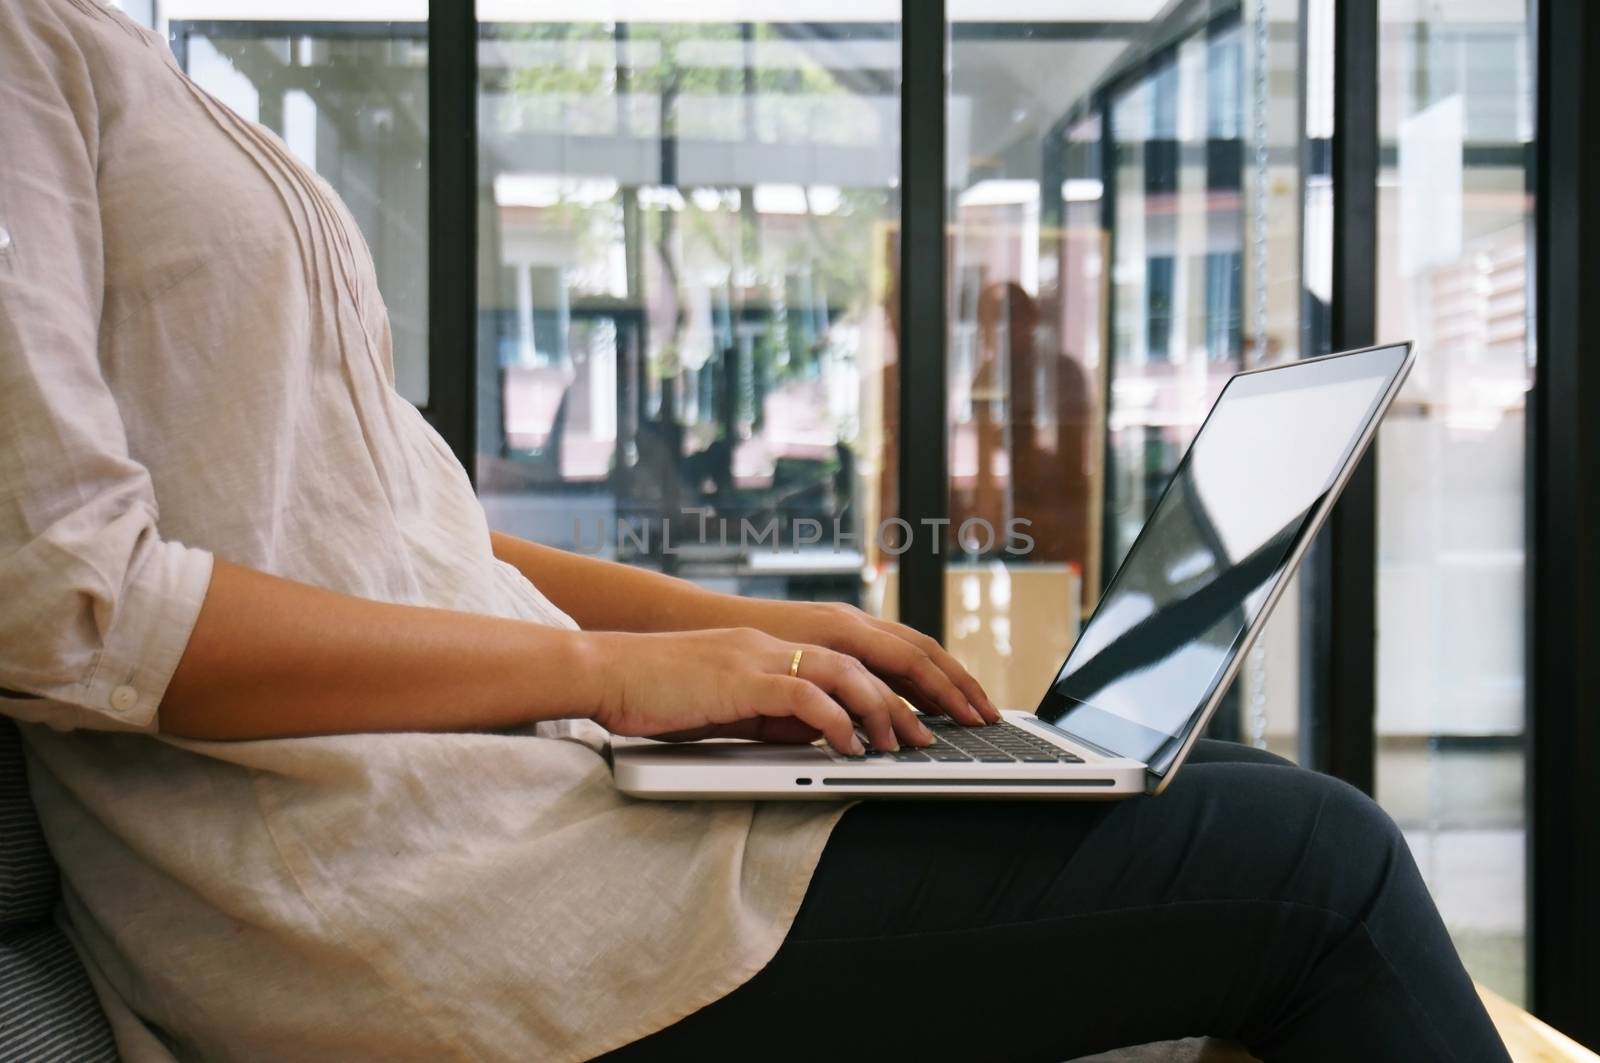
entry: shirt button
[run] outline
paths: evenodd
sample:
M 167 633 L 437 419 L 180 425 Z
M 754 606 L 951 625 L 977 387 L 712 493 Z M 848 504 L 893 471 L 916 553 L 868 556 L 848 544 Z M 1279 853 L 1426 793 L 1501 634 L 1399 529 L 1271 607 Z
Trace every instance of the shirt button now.
M 116 688 L 112 691 L 110 699 L 112 707 L 117 711 L 126 712 L 132 709 L 138 703 L 138 693 L 133 687 L 124 685 Z

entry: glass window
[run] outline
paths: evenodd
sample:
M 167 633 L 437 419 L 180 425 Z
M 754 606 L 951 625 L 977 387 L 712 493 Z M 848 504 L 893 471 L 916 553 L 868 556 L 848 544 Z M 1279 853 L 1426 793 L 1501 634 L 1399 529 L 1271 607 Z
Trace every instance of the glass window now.
M 1004 704 L 1033 708 L 1223 384 L 1233 372 L 1308 353 L 1303 274 L 1326 259 L 1328 246 L 1309 251 L 1302 237 L 1303 195 L 1313 177 L 1301 142 L 1316 74 L 1301 75 L 1305 45 L 1297 4 L 1076 5 L 1057 22 L 1038 22 L 1038 4 L 952 5 L 949 147 L 953 205 L 949 436 L 952 528 L 975 516 L 992 523 L 1025 520 L 1032 545 L 1022 554 L 956 534 L 951 548 L 946 628 L 951 645 Z M 1280 604 L 1216 725 L 1218 733 L 1296 753 L 1299 699 L 1299 595 L 1292 591 Z
M 155 0 L 110 0 L 110 5 L 119 9 L 132 20 L 148 28 L 156 29 L 156 21 Z
M 1243 255 L 1238 251 L 1207 252 L 1204 259 L 1205 270 L 1204 349 L 1207 357 L 1214 361 L 1227 361 L 1241 348 L 1242 334 L 1240 276 Z
M 478 483 L 493 525 L 511 532 L 684 575 L 723 589 L 766 596 L 863 601 L 869 533 L 893 490 L 882 464 L 882 396 L 893 387 L 892 268 L 897 250 L 899 135 L 899 28 L 896 8 L 885 17 L 869 3 L 853 21 L 838 21 L 838 3 L 768 5 L 750 21 L 709 21 L 699 4 L 663 2 L 629 7 L 633 21 L 589 21 L 541 4 L 479 6 L 480 275 Z
M 1415 339 L 1418 363 L 1379 437 L 1378 797 L 1407 831 L 1420 866 L 1473 976 L 1514 1001 L 1525 998 L 1524 892 L 1525 582 L 1524 527 L 1525 399 L 1531 382 L 1532 220 L 1528 165 L 1532 125 L 1529 7 L 1518 0 L 1417 4 L 1381 3 L 1379 233 L 1379 337 Z
M 1145 323 L 1146 345 L 1144 355 L 1147 360 L 1166 362 L 1171 360 L 1170 344 L 1172 331 L 1174 258 L 1170 255 L 1152 254 L 1145 259 Z
M 361 21 L 284 21 L 271 3 L 177 0 L 161 5 L 175 55 L 190 77 L 240 114 L 273 130 L 303 162 L 329 182 L 354 216 L 371 251 L 392 331 L 397 389 L 409 400 L 424 407 L 428 399 L 428 127 L 427 4 L 414 1 L 360 4 Z M 409 21 L 385 21 L 392 15 Z

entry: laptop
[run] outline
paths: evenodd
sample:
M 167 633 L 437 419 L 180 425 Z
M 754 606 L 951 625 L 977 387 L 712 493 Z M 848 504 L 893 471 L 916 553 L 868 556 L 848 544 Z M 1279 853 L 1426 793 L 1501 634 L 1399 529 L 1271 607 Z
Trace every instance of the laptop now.
M 922 717 L 938 739 L 933 746 L 846 756 L 822 744 L 787 746 L 728 739 L 676 744 L 636 739 L 616 740 L 612 766 L 617 788 L 638 797 L 674 799 L 854 799 L 878 797 L 1111 798 L 1160 793 L 1176 776 L 1376 431 L 1414 362 L 1412 345 L 1404 343 L 1308 359 L 1233 376 L 1225 386 L 1035 711 L 1004 710 L 1002 723 L 967 728 L 938 715 Z

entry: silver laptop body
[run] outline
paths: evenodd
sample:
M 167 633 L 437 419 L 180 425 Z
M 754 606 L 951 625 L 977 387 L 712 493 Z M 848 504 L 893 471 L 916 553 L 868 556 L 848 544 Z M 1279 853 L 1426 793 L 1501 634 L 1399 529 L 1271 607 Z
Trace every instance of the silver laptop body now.
M 1410 343 L 1336 354 L 1238 374 L 1228 381 L 1039 706 L 1032 712 L 1009 710 L 1002 715 L 1023 734 L 1007 736 L 1002 747 L 1033 754 L 937 760 L 931 753 L 949 744 L 848 758 L 821 744 L 785 746 L 731 740 L 673 744 L 633 738 L 613 741 L 613 771 L 619 790 L 640 797 L 674 799 L 829 799 L 887 797 L 1117 798 L 1161 791 L 1171 781 L 1221 702 L 1249 649 L 1372 439 L 1415 360 Z M 980 740 L 1011 728 L 971 728 Z

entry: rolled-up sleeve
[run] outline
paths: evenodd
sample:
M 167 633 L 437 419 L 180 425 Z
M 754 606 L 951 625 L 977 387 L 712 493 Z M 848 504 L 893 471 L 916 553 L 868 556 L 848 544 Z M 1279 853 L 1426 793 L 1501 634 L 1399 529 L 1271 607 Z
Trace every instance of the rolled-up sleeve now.
M 104 282 L 101 228 L 96 181 L 99 132 L 93 85 L 69 38 L 44 24 L 9 28 L 0 35 L 0 689 L 0 713 L 58 725 L 153 730 L 161 699 L 186 645 L 211 576 L 210 553 L 163 539 L 151 477 L 130 452 L 118 404 L 102 373 L 98 342 Z

